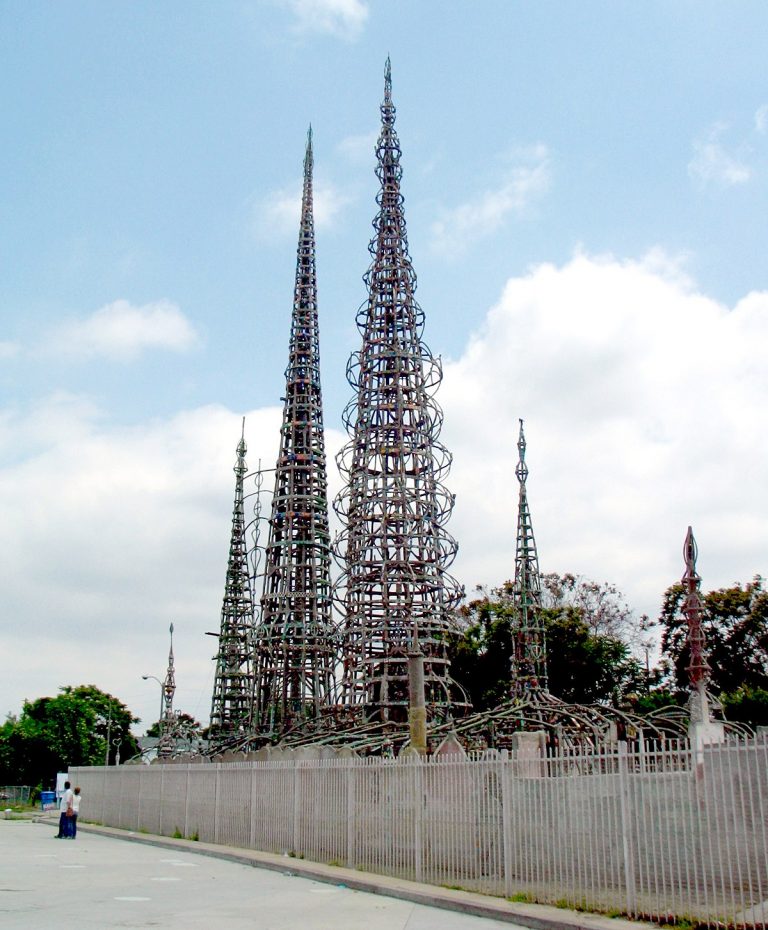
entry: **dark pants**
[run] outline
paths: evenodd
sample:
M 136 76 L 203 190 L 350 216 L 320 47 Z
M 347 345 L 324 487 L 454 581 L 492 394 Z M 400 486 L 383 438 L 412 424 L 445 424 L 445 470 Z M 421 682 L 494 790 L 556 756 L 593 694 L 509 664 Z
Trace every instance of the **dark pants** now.
M 67 817 L 65 812 L 61 812 L 60 814 L 58 838 L 66 838 L 68 834 L 68 822 L 70 818 Z
M 77 813 L 73 813 L 72 817 L 68 818 L 69 824 L 69 835 L 72 839 L 76 839 L 77 827 Z

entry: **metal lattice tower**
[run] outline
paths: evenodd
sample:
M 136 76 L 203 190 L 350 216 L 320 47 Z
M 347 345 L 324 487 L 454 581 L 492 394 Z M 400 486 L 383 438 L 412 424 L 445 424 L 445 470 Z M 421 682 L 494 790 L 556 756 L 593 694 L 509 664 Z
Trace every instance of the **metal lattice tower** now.
M 231 536 L 220 627 L 210 721 L 210 740 L 213 747 L 224 745 L 231 739 L 248 731 L 251 724 L 254 682 L 252 656 L 252 640 L 254 616 L 254 603 L 249 572 L 245 525 L 243 484 L 247 469 L 245 457 L 247 448 L 244 438 L 244 418 L 243 433 L 237 448 L 237 456 L 234 472 L 236 477 Z
M 519 459 L 515 472 L 519 485 L 519 493 L 514 585 L 512 593 L 516 624 L 513 653 L 511 663 L 512 697 L 521 697 L 548 691 L 546 652 L 546 633 L 543 625 L 541 609 L 541 584 L 537 552 L 526 488 L 528 469 L 525 460 L 526 442 L 521 418 L 518 443 Z
M 430 720 L 465 712 L 468 698 L 450 677 L 445 637 L 453 627 L 452 613 L 462 596 L 459 587 L 446 570 L 455 556 L 457 545 L 442 527 L 452 512 L 453 498 L 439 481 L 449 470 L 451 456 L 438 441 L 443 414 L 432 396 L 442 378 L 441 364 L 421 341 L 425 315 L 414 298 L 416 279 L 409 256 L 401 190 L 401 149 L 395 129 L 395 108 L 392 102 L 390 63 L 387 59 L 381 130 L 376 149 L 380 187 L 374 237 L 369 247 L 373 262 L 364 278 L 370 295 L 356 315 L 363 347 L 350 358 L 347 374 L 356 393 L 343 414 L 350 439 L 337 458 L 346 485 L 334 504 L 345 525 L 335 547 L 343 570 L 337 588 L 343 593 L 342 648 L 343 664 L 342 703 L 370 720 L 404 722 L 408 715 L 408 648 L 417 635 L 424 656 L 426 709 Z
M 170 643 L 167 672 L 162 687 L 162 696 L 163 710 L 159 726 L 159 736 L 157 752 L 159 758 L 172 756 L 175 748 L 175 739 L 176 719 L 173 709 L 173 700 L 176 688 L 175 681 L 173 646 L 173 622 L 169 627 L 170 637 Z
M 313 203 L 313 153 L 310 127 L 304 162 L 303 190 L 294 297 L 280 445 L 266 551 L 261 616 L 256 633 L 258 672 L 256 699 L 261 733 L 276 734 L 317 715 L 333 698 L 335 651 L 330 574 L 330 541 L 328 519 L 327 476 L 319 361 L 319 339 Z
M 689 525 L 684 545 L 684 559 L 686 568 L 682 580 L 685 596 L 682 611 L 687 620 L 688 634 L 687 639 L 690 655 L 687 671 L 689 676 L 691 695 L 690 707 L 693 721 L 707 721 L 710 716 L 707 689 L 710 678 L 711 668 L 707 660 L 706 641 L 702 623 L 702 603 L 700 593 L 700 576 L 696 573 L 697 547 L 690 525 Z

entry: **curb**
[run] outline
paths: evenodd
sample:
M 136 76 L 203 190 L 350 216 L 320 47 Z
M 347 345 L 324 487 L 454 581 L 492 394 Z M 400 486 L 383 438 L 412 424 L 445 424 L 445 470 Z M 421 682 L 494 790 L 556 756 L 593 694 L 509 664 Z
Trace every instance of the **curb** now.
M 305 878 L 354 890 L 396 898 L 421 905 L 504 921 L 535 930 L 640 930 L 644 928 L 657 928 L 652 924 L 568 910 L 546 905 L 510 902 L 505 899 L 482 895 L 478 893 L 422 884 L 402 879 L 268 853 L 141 833 L 79 822 L 78 832 L 90 833 L 161 848 L 187 852 L 278 872 L 290 876 Z

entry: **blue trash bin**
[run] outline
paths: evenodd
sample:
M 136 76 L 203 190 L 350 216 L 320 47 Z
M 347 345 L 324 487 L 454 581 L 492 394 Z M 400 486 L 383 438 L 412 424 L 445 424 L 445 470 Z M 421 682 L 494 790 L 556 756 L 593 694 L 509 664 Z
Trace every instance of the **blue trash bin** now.
M 41 791 L 40 796 L 41 809 L 44 811 L 49 810 L 54 810 L 57 808 L 56 795 L 56 791 Z

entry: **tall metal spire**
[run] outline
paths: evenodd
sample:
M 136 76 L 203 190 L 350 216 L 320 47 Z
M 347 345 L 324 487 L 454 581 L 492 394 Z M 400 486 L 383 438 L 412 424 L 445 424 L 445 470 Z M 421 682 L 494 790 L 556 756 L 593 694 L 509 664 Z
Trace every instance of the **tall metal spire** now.
M 520 424 L 518 443 L 519 459 L 515 472 L 519 485 L 518 516 L 513 595 L 516 623 L 511 673 L 513 697 L 521 698 L 533 694 L 547 691 L 546 635 L 541 616 L 541 585 L 538 558 L 527 495 L 528 468 L 525 461 L 526 445 L 522 418 Z
M 247 467 L 245 457 L 247 450 L 244 434 L 245 417 L 243 420 L 242 433 L 237 447 L 234 471 L 236 479 L 229 554 L 222 608 L 210 721 L 210 742 L 214 749 L 224 745 L 231 739 L 247 732 L 251 724 L 253 689 L 252 639 L 254 616 L 254 602 L 248 568 L 248 559 L 245 526 L 243 485 Z
M 446 640 L 461 593 L 447 569 L 455 556 L 457 544 L 443 529 L 453 507 L 453 497 L 440 482 L 450 467 L 450 455 L 438 440 L 443 414 L 432 396 L 442 378 L 441 366 L 421 340 L 425 315 L 414 298 L 416 279 L 409 256 L 401 190 L 401 149 L 395 129 L 395 110 L 391 94 L 391 67 L 387 59 L 380 135 L 376 146 L 379 212 L 374 222 L 375 235 L 369 248 L 373 260 L 364 278 L 370 296 L 356 316 L 363 346 L 348 363 L 348 378 L 356 393 L 344 412 L 344 421 L 351 438 L 336 460 L 347 483 L 334 504 L 346 526 L 336 544 L 343 570 L 338 589 L 343 592 L 343 704 L 360 710 L 368 720 L 405 722 L 408 716 L 408 649 L 416 634 L 424 655 L 426 707 L 431 720 L 462 712 L 469 706 L 466 696 L 450 677 Z
M 162 692 L 163 698 L 163 711 L 160 722 L 160 732 L 157 751 L 160 758 L 172 755 L 174 750 L 174 735 L 176 720 L 173 709 L 173 700 L 176 688 L 175 681 L 173 646 L 173 622 L 169 627 L 170 641 L 167 672 L 163 684 Z
M 259 726 L 264 734 L 278 734 L 308 718 L 316 717 L 332 700 L 335 658 L 330 575 L 330 542 L 328 521 L 327 476 L 319 361 L 319 337 L 313 206 L 313 166 L 312 131 L 309 127 L 304 163 L 303 189 L 294 296 L 280 444 L 265 559 L 264 589 L 261 599 L 261 618 L 256 633 L 258 672 L 256 697 Z

